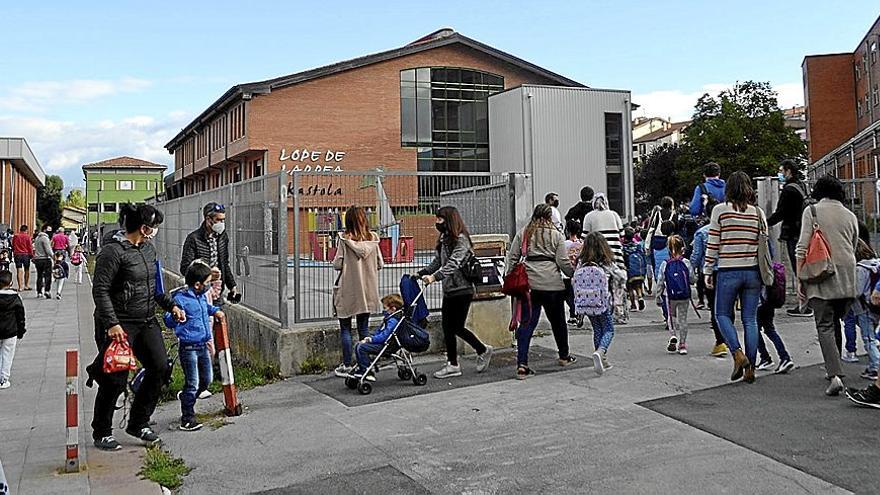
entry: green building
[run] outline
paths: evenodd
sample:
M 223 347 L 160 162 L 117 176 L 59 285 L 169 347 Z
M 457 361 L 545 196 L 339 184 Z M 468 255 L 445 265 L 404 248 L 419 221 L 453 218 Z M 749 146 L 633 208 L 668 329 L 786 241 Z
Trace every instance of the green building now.
M 104 229 L 113 228 L 117 225 L 119 205 L 127 202 L 142 203 L 147 199 L 163 192 L 164 188 L 163 179 L 166 166 L 139 159 L 123 156 L 84 165 L 82 167 L 86 184 L 87 220 L 89 238 L 93 240 L 97 231 L 102 238 Z

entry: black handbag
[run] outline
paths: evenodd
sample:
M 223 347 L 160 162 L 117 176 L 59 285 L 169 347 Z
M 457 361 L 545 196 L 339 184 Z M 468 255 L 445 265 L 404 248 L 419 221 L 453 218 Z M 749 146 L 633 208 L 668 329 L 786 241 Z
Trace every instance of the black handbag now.
M 460 271 L 466 280 L 472 283 L 480 283 L 483 279 L 483 268 L 479 260 L 471 250 L 467 256 L 463 261 L 460 267 Z

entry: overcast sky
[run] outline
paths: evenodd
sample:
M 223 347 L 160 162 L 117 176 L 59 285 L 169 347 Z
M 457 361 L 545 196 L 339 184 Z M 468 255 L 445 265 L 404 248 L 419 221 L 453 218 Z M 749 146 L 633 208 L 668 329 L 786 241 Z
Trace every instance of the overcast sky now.
M 66 2 L 47 0 L 40 2 L 5 2 L 3 9 L 3 52 L 0 61 L 0 136 L 25 136 L 47 173 L 60 174 L 67 185 L 82 185 L 81 164 L 123 154 L 170 165 L 172 160 L 162 145 L 233 84 L 274 77 L 404 45 L 439 28 L 447 27 L 590 86 L 631 90 L 642 108 L 635 114 L 687 119 L 698 96 L 727 87 L 738 80 L 770 81 L 778 91 L 781 107 L 802 104 L 801 61 L 806 54 L 853 51 L 880 11 L 877 1 L 850 0 L 845 5 L 824 1 L 659 2 L 557 1 L 411 1 L 354 2 L 238 1 Z

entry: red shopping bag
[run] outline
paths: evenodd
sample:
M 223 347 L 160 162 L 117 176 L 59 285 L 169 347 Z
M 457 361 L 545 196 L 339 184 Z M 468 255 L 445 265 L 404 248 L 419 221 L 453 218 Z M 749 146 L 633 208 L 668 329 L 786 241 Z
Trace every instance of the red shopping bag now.
M 127 339 L 127 335 L 124 335 L 124 339 L 120 342 L 115 341 L 111 342 L 104 354 L 103 365 L 103 372 L 107 374 L 122 372 L 126 372 L 137 369 L 135 357 Z

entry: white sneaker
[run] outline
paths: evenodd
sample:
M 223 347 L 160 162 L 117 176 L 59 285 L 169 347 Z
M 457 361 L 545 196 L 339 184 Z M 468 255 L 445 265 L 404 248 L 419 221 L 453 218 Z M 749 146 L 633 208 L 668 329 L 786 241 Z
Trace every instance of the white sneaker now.
M 212 392 L 211 392 L 207 390 L 203 390 L 198 396 L 197 398 L 200 399 L 206 399 L 212 396 L 213 395 Z
M 352 373 L 355 368 L 354 366 L 346 366 L 345 364 L 341 364 L 333 371 L 337 377 L 348 377 Z
M 8 380 L 1 383 L 0 384 L 0 389 L 7 389 L 11 387 L 11 384 Z
M 441 379 L 462 376 L 460 365 L 452 365 L 451 363 L 447 363 L 444 367 L 437 371 L 433 374 L 434 378 Z
M 594 371 L 600 376 L 604 373 L 605 369 L 605 363 L 601 351 L 596 350 L 592 355 L 593 362 L 594 366 Z
M 857 357 L 855 352 L 845 351 L 844 351 L 841 356 L 841 360 L 848 363 L 858 363 L 859 361 L 858 357 Z
M 477 364 L 476 369 L 477 373 L 481 373 L 487 369 L 491 360 L 494 351 L 494 347 L 486 344 L 486 349 L 484 353 L 477 356 Z
M 844 390 L 844 384 L 839 376 L 836 376 L 831 379 L 831 382 L 825 391 L 826 395 L 831 396 L 837 396 L 840 392 Z

